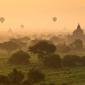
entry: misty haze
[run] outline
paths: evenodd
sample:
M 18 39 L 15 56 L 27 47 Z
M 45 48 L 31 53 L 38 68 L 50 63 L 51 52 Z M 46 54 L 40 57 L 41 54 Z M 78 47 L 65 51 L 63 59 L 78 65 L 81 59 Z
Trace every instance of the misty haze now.
M 2 0 L 4 1 L 0 1 L 0 85 L 85 85 L 85 1 L 83 0 L 32 0 Z

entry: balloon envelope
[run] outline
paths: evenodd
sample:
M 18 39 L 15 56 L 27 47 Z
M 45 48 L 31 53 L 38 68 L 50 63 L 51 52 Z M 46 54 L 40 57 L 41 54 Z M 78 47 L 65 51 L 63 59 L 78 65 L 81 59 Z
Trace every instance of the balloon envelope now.
M 0 22 L 3 23 L 4 23 L 5 19 L 4 17 L 0 17 Z
M 24 28 L 24 25 L 22 23 L 20 27 L 23 28 Z
M 53 22 L 56 22 L 57 21 L 57 17 L 53 17 Z

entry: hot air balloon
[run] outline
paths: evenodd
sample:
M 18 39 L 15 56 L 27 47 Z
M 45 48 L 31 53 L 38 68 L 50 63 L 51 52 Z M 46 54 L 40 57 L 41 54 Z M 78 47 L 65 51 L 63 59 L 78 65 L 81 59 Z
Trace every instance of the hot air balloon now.
M 22 28 L 24 28 L 24 25 L 22 24 L 19 26 Z
M 4 17 L 0 17 L 0 22 L 3 23 L 4 23 L 5 19 Z
M 53 17 L 53 22 L 56 22 L 57 21 L 57 17 Z

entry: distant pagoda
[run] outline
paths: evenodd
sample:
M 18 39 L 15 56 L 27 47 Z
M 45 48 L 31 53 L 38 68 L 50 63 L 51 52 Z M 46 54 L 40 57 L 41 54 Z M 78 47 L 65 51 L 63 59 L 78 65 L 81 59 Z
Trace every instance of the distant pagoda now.
M 81 27 L 79 23 L 76 29 L 76 30 L 73 31 L 73 37 L 76 39 L 82 39 L 84 36 L 84 32 Z

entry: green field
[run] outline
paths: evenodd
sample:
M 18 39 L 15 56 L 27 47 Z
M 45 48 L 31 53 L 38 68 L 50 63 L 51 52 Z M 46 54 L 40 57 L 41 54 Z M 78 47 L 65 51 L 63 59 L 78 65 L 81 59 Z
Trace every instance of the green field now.
M 67 85 L 85 85 L 85 67 L 81 66 L 83 67 L 69 68 L 58 69 L 52 70 L 54 69 L 49 69 L 43 68 L 38 65 L 39 68 L 41 68 L 41 70 L 45 73 L 46 77 L 45 81 L 42 81 L 48 83 L 53 82 L 57 85 L 62 85 L 62 83 L 67 83 Z M 36 65 L 32 64 L 31 64 L 27 66 L 12 66 L 7 64 L 7 60 L 9 59 L 4 56 L 6 55 L 1 55 L 0 62 L 0 74 L 6 75 L 12 71 L 14 67 L 15 68 L 16 68 L 22 71 L 26 74 L 29 70 L 31 68 Z M 34 60 L 38 61 L 37 60 L 36 57 Z M 84 54 L 85 53 L 81 54 L 84 55 Z M 66 54 L 61 54 L 64 55 Z
M 51 82 L 55 82 L 56 85 L 62 85 L 62 83 L 67 83 L 67 85 L 85 85 L 85 67 L 77 67 L 75 68 L 71 68 L 57 69 L 56 70 L 50 69 L 52 70 L 48 69 L 43 69 L 41 70 L 45 73 L 46 77 L 45 81 L 43 81 L 47 83 Z M 25 66 L 12 66 L 6 64 L 6 63 L 2 63 L 4 64 L 0 65 L 0 74 L 6 75 L 11 72 L 13 68 L 16 68 L 24 72 L 25 73 L 27 73 L 32 66 L 33 65 Z M 6 61 L 5 59 L 0 60 L 3 61 L 1 60 Z

